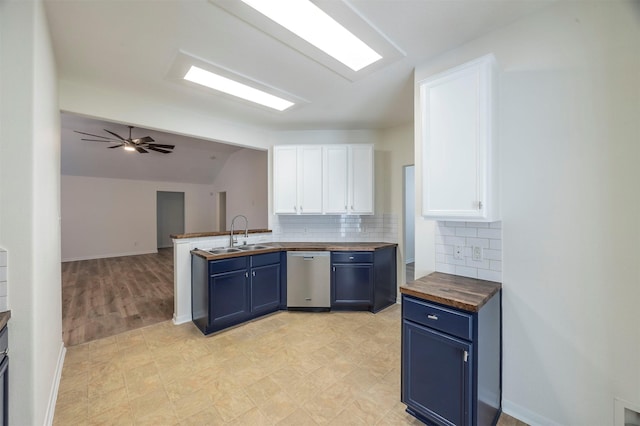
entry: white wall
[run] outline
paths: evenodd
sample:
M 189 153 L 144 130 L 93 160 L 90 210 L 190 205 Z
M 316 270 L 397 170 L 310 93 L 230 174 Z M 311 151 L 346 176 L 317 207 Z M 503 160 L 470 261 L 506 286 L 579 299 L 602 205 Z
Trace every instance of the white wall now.
M 232 218 L 240 213 L 248 218 L 249 229 L 266 229 L 268 225 L 268 185 L 267 181 L 268 173 L 268 158 L 267 151 L 261 151 L 250 149 L 242 149 L 231 154 L 218 175 L 213 185 L 214 195 L 218 192 L 226 191 L 227 217 L 226 230 L 230 230 Z M 243 230 L 245 225 L 244 220 L 240 219 L 235 221 L 236 230 L 239 225 Z
M 19 425 L 40 425 L 51 421 L 61 357 L 64 353 L 61 330 L 60 239 L 59 208 L 59 140 L 60 132 L 56 85 L 56 72 L 47 26 L 41 1 L 6 1 L 0 3 L 0 125 L 0 245 L 8 250 L 8 302 L 12 315 L 9 325 L 9 344 L 11 356 L 9 395 L 9 423 Z
M 214 217 L 215 195 L 211 185 L 101 178 L 70 176 L 62 176 L 61 185 L 62 228 L 62 257 L 63 261 L 149 253 L 157 252 L 156 203 L 157 191 L 185 192 L 185 233 L 211 231 L 214 227 Z
M 640 94 L 638 80 L 640 73 L 640 3 L 636 2 L 562 2 L 441 56 L 416 70 L 416 80 L 489 52 L 495 53 L 502 72 L 500 80 L 499 135 L 501 147 L 503 210 L 503 410 L 532 424 L 612 425 L 614 396 L 640 405 L 640 329 L 638 321 L 638 301 L 640 297 L 640 193 L 639 142 Z M 417 191 L 421 192 L 421 178 L 416 177 Z

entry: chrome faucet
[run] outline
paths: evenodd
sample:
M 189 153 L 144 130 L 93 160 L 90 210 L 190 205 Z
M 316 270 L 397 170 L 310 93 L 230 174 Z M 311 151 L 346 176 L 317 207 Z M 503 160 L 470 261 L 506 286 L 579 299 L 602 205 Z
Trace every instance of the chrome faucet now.
M 248 219 L 243 215 L 236 215 L 232 220 L 231 224 L 230 239 L 230 247 L 233 247 L 237 240 L 234 240 L 234 222 L 236 218 L 240 217 L 244 218 L 245 222 L 245 239 L 248 238 Z

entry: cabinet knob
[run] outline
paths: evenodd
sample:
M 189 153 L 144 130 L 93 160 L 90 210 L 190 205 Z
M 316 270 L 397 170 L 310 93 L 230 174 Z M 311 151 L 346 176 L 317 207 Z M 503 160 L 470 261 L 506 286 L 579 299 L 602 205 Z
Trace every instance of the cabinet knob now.
M 438 320 L 438 316 L 433 314 L 429 314 L 428 316 L 427 314 L 427 318 L 431 320 Z
M 349 260 L 353 260 L 355 258 L 353 256 L 349 256 Z
M 245 272 L 245 277 L 248 278 L 249 276 L 248 272 Z
M 256 272 L 254 271 L 252 271 L 252 276 L 255 277 L 256 276 Z

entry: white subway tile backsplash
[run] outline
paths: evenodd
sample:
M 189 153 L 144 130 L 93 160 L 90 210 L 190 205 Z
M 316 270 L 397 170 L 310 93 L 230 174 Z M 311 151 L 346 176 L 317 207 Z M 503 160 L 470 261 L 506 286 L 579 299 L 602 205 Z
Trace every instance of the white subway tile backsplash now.
M 491 281 L 500 282 L 502 281 L 502 274 L 498 271 L 494 271 L 488 270 L 478 269 L 478 274 L 477 278 L 480 279 Z
M 475 228 L 457 228 L 455 230 L 456 232 L 456 236 L 465 237 L 472 237 L 474 238 L 478 236 L 478 230 Z
M 502 267 L 502 237 L 501 222 L 487 223 L 465 222 L 437 222 L 435 229 L 436 251 L 436 271 L 500 282 Z M 457 259 L 453 256 L 454 246 L 463 246 L 464 260 Z M 483 257 L 479 260 L 473 260 L 473 247 L 481 247 Z
M 455 274 L 458 275 L 466 277 L 474 278 L 478 278 L 478 269 L 464 266 L 456 266 L 455 269 Z
M 478 231 L 477 236 L 481 238 L 500 239 L 501 239 L 501 229 L 478 229 Z
M 0 281 L 0 297 L 6 297 L 7 295 L 7 282 L 5 281 Z M 4 310 L 6 310 L 5 308 Z
M 7 266 L 7 252 L 4 250 L 0 249 L 0 266 Z
M 7 279 L 7 267 L 5 266 L 0 266 L 0 282 L 6 281 Z

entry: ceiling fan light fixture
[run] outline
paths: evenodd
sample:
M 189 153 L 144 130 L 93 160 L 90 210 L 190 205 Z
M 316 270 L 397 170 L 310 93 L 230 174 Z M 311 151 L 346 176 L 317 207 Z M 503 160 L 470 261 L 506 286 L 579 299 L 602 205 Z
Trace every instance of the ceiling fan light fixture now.
M 237 97 L 280 111 L 283 111 L 294 105 L 294 103 L 241 83 L 192 65 L 183 78 L 188 81 Z
M 129 151 L 136 151 L 136 150 L 133 146 L 127 145 L 125 145 L 124 148 L 124 150 Z
M 243 0 L 241 1 L 257 11 L 342 63 L 354 71 L 358 71 L 381 59 L 381 55 L 374 50 L 309 0 Z

